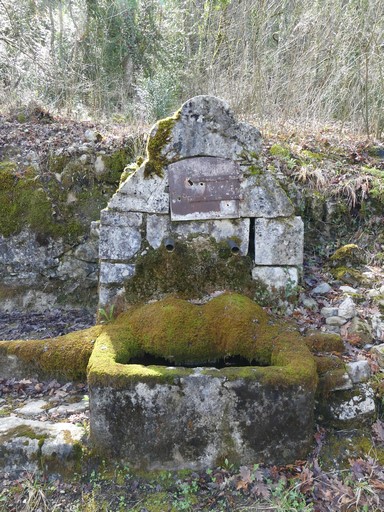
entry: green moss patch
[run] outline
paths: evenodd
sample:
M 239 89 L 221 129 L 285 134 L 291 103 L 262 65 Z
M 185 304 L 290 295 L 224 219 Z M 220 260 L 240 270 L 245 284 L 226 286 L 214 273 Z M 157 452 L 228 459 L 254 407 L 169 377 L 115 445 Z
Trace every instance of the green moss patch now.
M 366 284 L 368 284 L 367 278 L 362 274 L 362 272 L 356 269 L 344 266 L 337 266 L 336 268 L 329 270 L 334 278 L 347 284 L 352 286 L 356 286 Z
M 89 363 L 88 376 L 90 385 L 111 385 L 115 387 L 123 387 L 139 380 L 147 382 L 171 381 L 193 372 L 188 367 L 168 368 L 164 366 L 147 366 L 140 364 L 129 364 L 130 360 L 146 354 L 163 357 L 173 365 L 199 365 L 214 362 L 219 359 L 235 355 L 244 357 L 253 365 L 265 365 L 266 367 L 227 368 L 223 371 L 229 379 L 246 378 L 255 378 L 275 386 L 294 385 L 304 385 L 314 391 L 317 383 L 316 364 L 302 338 L 281 323 L 272 325 L 269 317 L 260 307 L 247 297 L 237 294 L 224 294 L 201 306 L 194 305 L 183 300 L 171 297 L 161 301 L 139 307 L 134 307 L 122 315 L 114 322 L 103 327 L 103 331 L 98 338 Z M 215 375 L 218 371 L 206 369 L 205 373 Z
M 228 245 L 223 242 L 218 244 L 215 240 L 198 237 L 192 237 L 186 241 L 178 240 L 176 236 L 175 250 L 171 252 L 166 251 L 165 247 L 161 247 L 157 250 L 148 249 L 147 253 L 137 259 L 135 275 L 130 279 L 126 289 L 125 297 L 128 304 L 161 298 L 168 294 L 177 294 L 178 297 L 191 299 L 203 297 L 218 290 L 227 290 L 239 292 L 252 298 L 263 304 L 262 298 L 267 302 L 270 298 L 264 287 L 260 287 L 259 283 L 251 278 L 252 264 L 251 258 L 247 256 L 233 255 Z
M 345 363 L 338 357 L 334 355 L 323 355 L 321 356 L 315 356 L 315 359 L 319 376 L 324 376 L 327 372 L 338 369 L 345 369 Z
M 109 155 L 103 155 L 102 159 L 106 169 L 102 172 L 97 174 L 96 179 L 103 182 L 115 185 L 121 181 L 122 175 L 126 167 L 131 161 L 134 156 L 131 146 L 130 147 L 122 148 Z
M 345 378 L 346 372 L 345 367 L 341 367 L 332 369 L 320 375 L 319 381 L 319 385 L 317 390 L 317 394 L 324 400 L 328 400 L 330 393 L 335 390 L 339 388 L 343 388 L 345 384 Z
M 40 233 L 43 229 L 50 231 L 52 220 L 52 208 L 43 191 L 35 173 L 32 169 L 27 172 L 26 176 L 21 179 L 17 175 L 15 166 L 0 166 L 0 233 L 5 236 L 11 235 L 20 231 L 24 225 L 28 225 L 33 229 Z
M 332 352 L 343 353 L 345 349 L 344 344 L 341 338 L 338 334 L 333 334 L 323 333 L 316 331 L 311 331 L 306 335 L 305 341 L 308 347 L 313 353 L 324 352 Z
M 30 426 L 26 425 L 20 425 L 9 430 L 4 434 L 0 434 L 0 442 L 3 443 L 7 442 L 17 437 L 24 437 L 33 440 L 39 440 L 39 447 L 43 443 L 47 436 L 44 434 L 39 434 L 34 431 Z
M 163 176 L 164 166 L 172 162 L 163 152 L 163 148 L 170 140 L 171 133 L 173 128 L 180 116 L 180 111 L 177 111 L 173 116 L 160 120 L 156 123 L 154 131 L 150 136 L 147 143 L 147 157 L 145 163 L 144 176 L 147 178 L 153 175 Z
M 39 240 L 43 241 L 50 237 L 55 238 L 63 237 L 68 242 L 74 241 L 80 236 L 88 232 L 90 221 L 99 219 L 100 210 L 106 206 L 108 199 L 114 190 L 106 185 L 102 186 L 97 183 L 93 172 L 89 168 L 83 167 L 78 161 L 67 164 L 59 180 L 55 175 L 39 174 L 32 168 L 27 169 L 22 176 L 18 174 L 16 166 L 4 162 L 0 166 L 0 235 L 9 236 L 19 233 L 24 227 L 32 230 L 37 236 Z
M 86 369 L 93 347 L 95 341 L 101 330 L 101 326 L 96 326 L 91 328 L 67 334 L 67 335 L 46 340 L 40 340 L 0 341 L 0 358 L 6 356 L 16 356 L 26 369 L 30 368 L 31 373 L 36 373 L 40 376 L 46 376 L 70 380 L 84 380 L 86 376 Z
M 348 429 L 328 431 L 326 441 L 322 446 L 319 458 L 324 471 L 333 471 L 336 469 L 341 469 L 345 470 L 350 468 L 352 460 L 362 458 L 370 457 L 382 465 L 384 464 L 384 449 L 373 445 L 372 438 L 372 434 L 370 430 L 361 425 L 356 430 Z
M 355 244 L 348 244 L 338 248 L 330 258 L 331 263 L 335 266 L 342 266 L 363 263 L 364 260 L 363 255 L 363 251 Z
M 288 322 L 275 321 L 259 306 L 246 296 L 234 293 L 226 293 L 201 306 L 174 297 L 141 306 L 133 306 L 109 324 L 101 325 L 48 340 L 0 341 L 0 357 L 16 356 L 24 367 L 39 375 L 72 380 L 84 379 L 88 364 L 88 379 L 93 384 L 112 384 L 117 387 L 123 387 L 138 380 L 149 382 L 166 381 L 173 382 L 175 378 L 190 375 L 193 371 L 189 366 L 214 365 L 217 360 L 238 356 L 249 361 L 249 366 L 223 368 L 222 372 L 229 379 L 257 379 L 275 386 L 305 385 L 312 390 L 316 389 L 319 358 L 315 360 L 307 346 L 330 350 L 343 347 L 340 338 L 320 333 L 304 339 Z M 129 363 L 147 354 L 167 360 L 170 366 L 135 364 Z M 337 364 L 323 365 L 319 375 L 331 369 L 340 368 Z M 217 375 L 217 370 L 203 369 L 208 374 Z

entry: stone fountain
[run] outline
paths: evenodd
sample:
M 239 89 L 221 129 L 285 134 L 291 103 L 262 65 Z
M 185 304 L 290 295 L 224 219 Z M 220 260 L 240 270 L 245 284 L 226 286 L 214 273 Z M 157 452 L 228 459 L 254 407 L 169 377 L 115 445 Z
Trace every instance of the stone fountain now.
M 120 311 L 128 310 L 98 338 L 89 365 L 91 437 L 100 452 L 129 460 L 133 465 L 151 468 L 196 468 L 210 466 L 226 459 L 243 464 L 258 461 L 289 462 L 305 455 L 312 436 L 314 397 L 317 381 L 316 366 L 310 353 L 299 335 L 286 325 L 274 323 L 254 300 L 267 302 L 285 300 L 294 294 L 299 281 L 303 258 L 303 225 L 286 194 L 272 174 L 264 169 L 259 158 L 261 139 L 259 131 L 250 125 L 236 121 L 227 104 L 215 97 L 199 96 L 188 101 L 172 117 L 159 121 L 149 133 L 147 156 L 127 177 L 101 214 L 99 304 L 105 311 L 113 306 Z

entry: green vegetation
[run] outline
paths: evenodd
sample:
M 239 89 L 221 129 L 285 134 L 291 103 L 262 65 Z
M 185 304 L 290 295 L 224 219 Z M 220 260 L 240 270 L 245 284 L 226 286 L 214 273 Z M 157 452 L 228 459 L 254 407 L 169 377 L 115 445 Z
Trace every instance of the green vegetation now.
M 30 510 L 43 510 L 47 512 L 61 507 L 76 512 L 140 512 L 144 509 L 149 512 L 210 511 L 214 510 L 220 512 L 235 510 L 241 511 L 268 510 L 287 512 L 312 512 L 325 505 L 329 510 L 344 510 L 333 504 L 341 502 L 352 510 L 367 512 L 380 511 L 380 480 L 382 467 L 376 458 L 377 452 L 368 448 L 369 434 L 364 432 L 360 439 L 355 435 L 348 438 L 341 431 L 330 435 L 322 449 L 320 461 L 314 460 L 304 466 L 300 463 L 285 467 L 268 467 L 256 463 L 252 466 L 232 467 L 224 462 L 221 466 L 196 472 L 186 471 L 162 471 L 147 473 L 137 473 L 127 466 L 109 464 L 104 460 L 89 466 L 80 473 L 75 473 L 65 480 L 59 477 L 52 483 L 42 472 L 26 473 L 15 480 L 7 480 L 8 485 L 0 489 L 0 510 L 6 511 L 28 506 Z M 350 462 L 346 461 L 345 453 L 350 455 Z M 336 474 L 335 467 L 343 469 Z
M 103 155 L 102 159 L 105 166 L 105 171 L 97 175 L 96 176 L 96 180 L 113 185 L 116 185 L 121 180 L 121 176 L 123 172 L 126 167 L 131 161 L 134 156 L 132 148 L 127 147 L 115 151 L 109 155 Z
M 111 322 L 114 318 L 115 314 L 115 308 L 114 304 L 107 308 L 100 308 L 99 311 L 99 316 L 101 320 L 102 323 L 107 323 Z
M 339 266 L 330 270 L 331 273 L 334 278 L 347 284 L 353 286 L 358 286 L 359 284 L 363 284 L 367 281 L 365 277 L 362 272 L 356 269 L 349 267 Z
M 200 2 L 108 0 L 65 0 L 49 3 L 20 0 L 15 8 L 13 0 L 4 0 L 0 15 L 1 25 L 6 35 L 1 50 L 0 83 L 0 99 L 13 107 L 13 118 L 21 123 L 32 120 L 50 122 L 50 116 L 42 110 L 20 108 L 20 102 L 31 96 L 56 110 L 97 118 L 106 116 L 121 124 L 131 120 L 150 121 L 169 115 L 183 100 L 205 91 L 212 91 L 219 97 L 228 98 L 242 117 L 251 117 L 261 123 L 289 124 L 339 122 L 339 126 L 351 125 L 379 138 L 384 128 L 382 109 L 383 83 L 383 62 L 377 56 L 381 54 L 381 37 L 383 25 L 380 0 L 364 2 L 337 0 L 330 2 L 288 1 L 269 0 L 260 5 L 260 1 L 206 0 Z M 312 148 L 303 147 L 302 156 L 305 161 L 321 160 Z M 381 156 L 382 148 L 376 145 L 371 150 L 371 156 Z
M 284 158 L 285 159 L 289 159 L 291 155 L 289 148 L 287 148 L 278 144 L 273 144 L 270 149 L 269 151 L 271 156 L 276 157 Z
M 132 156 L 133 147 L 125 147 L 102 157 L 105 168 L 102 173 L 97 173 L 92 165 L 84 164 L 74 157 L 49 155 L 46 172 L 38 171 L 31 167 L 19 169 L 15 163 L 10 161 L 0 161 L 0 202 L 2 206 L 0 210 L 0 235 L 9 236 L 19 233 L 23 228 L 30 228 L 42 243 L 46 243 L 48 238 L 62 238 L 67 242 L 74 243 L 78 237 L 88 233 L 90 222 L 99 218 L 101 209 L 105 207 L 109 198 L 116 189 L 125 166 Z
M 359 429 L 345 431 L 341 430 L 331 430 L 327 442 L 324 446 L 320 458 L 320 464 L 325 471 L 334 471 L 336 468 L 341 470 L 346 473 L 350 467 L 350 460 L 364 460 L 368 458 L 376 460 L 379 465 L 384 465 L 384 449 L 380 446 L 374 446 L 369 429 L 360 425 Z M 376 510 L 374 507 L 372 510 Z
M 154 303 L 132 308 L 118 317 L 116 321 L 105 326 L 98 337 L 88 366 L 88 380 L 93 385 L 111 385 L 118 388 L 133 380 L 139 379 L 146 382 L 172 381 L 177 376 L 187 375 L 193 371 L 186 368 L 168 369 L 164 366 L 145 366 L 141 364 L 131 364 L 129 360 L 146 355 L 160 357 L 175 365 L 195 365 L 213 363 L 217 360 L 232 356 L 241 356 L 248 360 L 250 365 L 265 365 L 265 368 L 228 368 L 221 371 L 230 379 L 243 378 L 257 379 L 262 382 L 276 386 L 304 385 L 309 389 L 315 390 L 317 384 L 316 365 L 302 338 L 291 330 L 290 326 L 281 323 L 273 325 L 264 311 L 247 297 L 235 294 L 223 294 L 200 307 L 180 299 L 170 298 Z M 204 373 L 211 374 L 212 370 L 207 369 Z
M 42 377 L 65 379 L 84 380 L 86 376 L 86 369 L 93 347 L 96 338 L 99 334 L 101 330 L 101 326 L 97 326 L 84 330 L 78 331 L 56 338 L 45 340 L 0 341 L 0 357 L 11 355 L 15 355 L 22 363 L 25 368 L 26 372 L 38 373 Z
M 172 162 L 164 152 L 164 148 L 169 140 L 173 127 L 180 116 L 180 112 L 178 111 L 171 117 L 166 118 L 157 122 L 154 128 L 154 134 L 148 139 L 147 148 L 147 158 L 144 163 L 144 176 L 148 178 L 153 175 L 157 175 L 161 177 L 163 174 L 163 169 L 165 165 Z
M 362 254 L 362 250 L 355 244 L 348 244 L 341 247 L 334 252 L 334 254 L 329 258 L 333 265 L 341 266 L 342 265 L 350 265 L 350 266 L 362 263 L 363 259 Z
M 339 334 L 333 334 L 323 333 L 316 331 L 309 331 L 306 336 L 305 341 L 310 350 L 315 353 L 320 352 L 330 352 L 343 353 L 345 349 L 343 341 Z
M 21 230 L 24 225 L 28 225 L 39 234 L 53 234 L 56 227 L 53 223 L 52 218 L 52 206 L 41 187 L 41 183 L 36 180 L 36 173 L 30 168 L 21 180 L 16 174 L 16 165 L 9 162 L 3 162 L 0 166 L 0 200 L 2 207 L 0 211 L 0 233 L 7 237 Z M 61 228 L 57 227 L 59 233 Z
M 164 246 L 156 250 L 149 248 L 146 254 L 137 258 L 135 275 L 130 279 L 130 285 L 126 292 L 125 297 L 128 304 L 153 298 L 160 298 L 166 294 L 173 293 L 182 298 L 198 298 L 221 289 L 237 291 L 254 298 L 259 290 L 259 286 L 251 277 L 252 260 L 247 256 L 233 255 L 227 243 L 223 242 L 219 243 L 210 238 L 199 238 L 192 236 L 186 241 L 176 239 L 175 250 L 169 253 Z
M 123 386 L 127 379 L 142 379 L 146 381 L 174 379 L 175 375 L 187 375 L 192 371 L 187 368 L 168 370 L 163 366 L 144 365 L 139 363 L 127 364 L 133 359 L 149 355 L 162 358 L 172 365 L 194 365 L 210 363 L 233 356 L 240 356 L 249 361 L 249 366 L 222 369 L 228 378 L 257 378 L 266 383 L 289 386 L 298 382 L 315 390 L 317 382 L 316 368 L 320 377 L 343 368 L 338 359 L 326 357 L 313 357 L 310 352 L 317 353 L 332 352 L 341 353 L 344 349 L 340 336 L 314 332 L 305 337 L 300 336 L 291 324 L 268 316 L 261 307 L 245 296 L 228 292 L 214 299 L 201 307 L 174 297 L 141 306 L 133 306 L 126 312 L 113 319 L 113 312 L 107 311 L 107 323 L 48 340 L 0 341 L 0 356 L 15 355 L 28 373 L 36 373 L 41 376 L 80 380 L 85 378 L 87 366 L 92 383 L 113 380 L 115 386 Z

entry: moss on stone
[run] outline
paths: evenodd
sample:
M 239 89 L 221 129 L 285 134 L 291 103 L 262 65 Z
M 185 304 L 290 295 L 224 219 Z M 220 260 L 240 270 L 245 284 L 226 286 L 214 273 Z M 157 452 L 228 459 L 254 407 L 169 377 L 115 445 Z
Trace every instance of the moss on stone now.
M 49 238 L 61 238 L 70 243 L 76 241 L 78 237 L 88 232 L 90 221 L 98 219 L 100 214 L 100 210 L 106 206 L 107 201 L 113 190 L 109 185 L 102 186 L 96 182 L 93 172 L 88 168 L 83 166 L 78 162 L 72 162 L 71 166 L 67 164 L 62 174 L 62 181 L 51 175 L 39 174 L 32 168 L 25 169 L 23 176 L 18 175 L 15 165 L 0 165 L 0 235 L 9 236 L 19 233 L 24 227 L 32 230 L 43 243 Z M 69 192 L 75 198 L 74 202 L 68 202 Z
M 13 355 L 17 357 L 27 372 L 30 368 L 30 373 L 62 379 L 79 380 L 84 380 L 86 376 L 86 369 L 90 355 L 92 351 L 94 342 L 101 331 L 101 326 L 97 326 L 87 329 L 73 332 L 63 336 L 46 340 L 28 340 L 0 341 L 0 357 Z
M 116 185 L 120 182 L 122 174 L 126 167 L 129 163 L 133 157 L 133 150 L 129 147 L 125 147 L 115 151 L 109 155 L 103 155 L 103 161 L 105 165 L 105 171 L 104 171 L 96 177 L 100 181 Z
M 267 316 L 263 309 L 246 297 L 238 294 L 224 294 L 201 306 L 194 305 L 186 301 L 171 297 L 159 302 L 151 304 L 138 308 L 129 315 L 129 322 L 134 339 L 140 340 L 140 347 L 144 352 L 167 359 L 172 363 L 197 365 L 201 363 L 214 362 L 222 357 L 237 355 L 243 356 L 250 361 L 255 360 L 261 364 L 269 364 L 271 357 L 272 349 L 271 338 L 277 337 L 277 330 L 267 324 Z
M 384 464 L 384 449 L 373 445 L 372 439 L 372 435 L 370 430 L 361 426 L 355 430 L 347 429 L 337 430 L 328 430 L 326 441 L 322 446 L 319 458 L 323 471 L 332 471 L 339 469 L 349 470 L 351 466 L 351 460 L 362 458 L 370 457 L 382 465 Z
M 336 250 L 330 258 L 330 261 L 335 265 L 340 266 L 344 266 L 347 264 L 355 264 L 362 263 L 363 259 L 362 254 L 362 250 L 355 244 L 348 244 L 343 246 Z
M 67 155 L 60 155 L 50 154 L 48 158 L 48 168 L 50 172 L 57 174 L 61 174 L 66 166 L 69 162 L 71 158 Z
M 15 163 L 11 161 L 4 161 L 0 162 L 0 173 L 11 173 L 15 171 L 17 167 Z
M 241 378 L 256 378 L 273 386 L 304 385 L 313 391 L 317 386 L 316 364 L 301 336 L 292 330 L 292 326 L 281 322 L 273 322 L 263 309 L 247 297 L 237 294 L 222 294 L 201 307 L 177 298 L 171 297 L 159 302 L 133 307 L 110 324 L 97 326 L 48 340 L 12 341 L 0 341 L 0 356 L 16 356 L 25 368 L 29 368 L 30 374 L 75 380 L 84 378 L 87 365 L 89 382 L 93 385 L 112 385 L 117 388 L 126 386 L 139 380 L 147 383 L 170 382 L 191 374 L 193 370 L 187 367 L 172 367 L 137 364 L 129 364 L 132 359 L 148 354 L 167 359 L 170 365 L 192 365 L 207 364 L 229 356 L 240 356 L 248 360 L 251 365 L 265 365 L 255 367 L 225 368 L 222 373 L 230 380 Z M 203 371 L 213 376 L 217 375 L 217 370 L 207 369 Z M 91 352 L 96 339 L 95 350 Z
M 380 372 L 374 375 L 370 381 L 370 385 L 374 391 L 377 400 L 381 411 L 384 411 L 384 372 Z
M 95 180 L 95 175 L 92 168 L 88 165 L 83 163 L 78 160 L 70 160 L 63 170 L 60 183 L 67 191 L 71 190 L 75 192 L 94 186 Z
M 17 176 L 15 168 L 11 167 L 0 169 L 0 234 L 7 236 L 19 232 L 24 226 L 28 226 L 38 233 L 51 231 L 53 226 L 52 217 L 52 206 L 50 202 L 47 198 L 35 172 L 31 169 L 23 178 Z
M 175 237 L 175 251 L 167 252 L 164 246 L 156 250 L 149 248 L 145 254 L 137 258 L 135 275 L 130 279 L 126 286 L 125 298 L 128 304 L 132 304 L 136 302 L 162 298 L 168 294 L 177 294 L 178 297 L 191 299 L 203 297 L 218 290 L 236 291 L 255 299 L 263 305 L 262 298 L 267 302 L 271 295 L 265 293 L 265 287 L 261 287 L 259 283 L 251 278 L 252 262 L 251 257 L 232 254 L 228 245 L 224 242 L 218 243 L 214 240 L 200 237 L 191 237 L 187 240 L 179 240 Z
M 131 359 L 147 354 L 166 359 L 173 365 L 192 365 L 211 364 L 220 359 L 231 356 L 240 356 L 248 360 L 251 365 L 273 365 L 266 368 L 253 367 L 227 368 L 221 371 L 230 380 L 241 378 L 259 379 L 266 384 L 277 387 L 302 385 L 313 391 L 317 384 L 316 364 L 300 335 L 291 331 L 288 325 L 286 330 L 284 324 L 271 324 L 269 317 L 260 307 L 247 297 L 237 294 L 222 294 L 201 307 L 176 298 L 170 297 L 162 301 L 131 308 L 114 322 L 103 327 L 103 332 L 98 338 L 88 366 L 88 379 L 91 386 L 110 385 L 115 388 L 126 387 L 137 381 L 151 383 L 172 381 L 191 374 L 193 370 L 185 367 L 146 366 L 139 364 L 129 364 Z M 207 369 L 203 373 L 213 376 L 217 375 L 217 370 Z
M 331 369 L 320 376 L 319 381 L 319 385 L 317 390 L 317 394 L 323 399 L 327 400 L 331 392 L 332 392 L 338 389 L 342 389 L 345 384 L 346 380 L 346 372 L 345 367 L 340 367 L 338 368 Z
M 309 331 L 305 338 L 305 342 L 308 347 L 313 353 L 322 352 L 333 352 L 342 353 L 345 349 L 344 344 L 339 334 L 334 334 L 324 333 L 316 331 Z
M 330 270 L 331 273 L 334 278 L 347 284 L 352 286 L 356 286 L 364 284 L 367 284 L 367 280 L 361 271 L 350 267 L 342 266 L 338 266 Z
M 337 369 L 345 369 L 345 363 L 338 357 L 334 355 L 323 355 L 321 356 L 314 356 L 316 363 L 318 376 L 322 376 L 328 372 Z
M 41 434 L 37 434 L 29 425 L 21 425 L 6 431 L 6 433 L 0 435 L 0 442 L 3 443 L 7 442 L 17 437 L 24 437 L 33 440 L 40 440 L 44 441 L 46 439 L 46 435 Z
M 148 178 L 153 175 L 163 176 L 164 166 L 172 162 L 163 153 L 163 147 L 169 142 L 172 130 L 175 124 L 180 117 L 180 111 L 177 111 L 173 116 L 160 120 L 156 124 L 148 140 L 146 149 L 147 153 L 147 157 L 144 163 L 145 166 L 144 171 L 144 177 Z

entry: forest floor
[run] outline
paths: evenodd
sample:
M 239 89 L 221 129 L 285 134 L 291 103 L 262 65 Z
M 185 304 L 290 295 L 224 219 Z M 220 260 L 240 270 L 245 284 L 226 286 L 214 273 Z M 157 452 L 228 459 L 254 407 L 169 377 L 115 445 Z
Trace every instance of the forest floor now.
M 213 511 L 312 511 L 317 512 L 384 511 L 384 443 L 383 402 L 378 407 L 378 418 L 366 432 L 370 440 L 368 450 L 360 451 L 353 433 L 315 426 L 312 451 L 306 459 L 287 466 L 269 466 L 255 462 L 253 466 L 234 467 L 227 460 L 222 466 L 201 471 L 163 471 L 147 473 L 137 471 L 127 465 L 121 466 L 94 459 L 85 451 L 77 472 L 66 476 L 41 470 L 5 472 L 0 473 L 0 512 L 51 512 L 55 511 L 90 512 L 125 511 L 144 512 Z M 312 187 L 314 192 L 328 192 L 332 197 L 345 200 L 352 210 L 371 195 L 384 198 L 384 150 L 382 145 L 330 129 L 319 130 L 316 134 L 299 132 L 293 129 L 266 135 L 262 158 L 265 166 L 274 166 L 276 173 Z M 99 131 L 104 135 L 101 144 L 119 146 L 128 134 L 122 127 L 108 128 L 97 124 L 33 119 L 21 124 L 17 120 L 0 118 L 0 147 L 13 156 L 22 167 L 35 159 L 44 159 L 49 150 L 83 144 L 85 130 Z M 324 261 L 334 252 L 335 246 L 322 247 L 322 254 L 307 254 L 301 300 L 291 312 L 301 331 L 324 328 L 325 319 L 321 315 L 321 308 L 339 304 L 343 297 L 340 287 L 345 284 L 334 279 L 324 268 Z M 0 315 L 0 339 L 26 339 L 51 337 L 91 325 L 95 319 L 87 312 L 62 312 L 58 310 L 42 314 L 14 312 Z M 377 232 L 351 233 L 350 243 L 359 240 L 365 254 L 364 273 L 370 275 L 370 284 L 361 287 L 355 283 L 359 317 L 365 321 L 381 313 L 380 304 L 367 294 L 371 290 L 377 291 L 383 283 L 383 268 L 384 240 L 375 235 L 383 230 L 383 216 L 373 215 L 370 220 Z M 8 381 L 0 380 L 0 403 L 6 402 L 9 408 L 26 402 L 57 397 L 62 405 L 72 402 L 74 392 L 81 401 L 87 398 L 87 385 L 12 379 Z M 341 333 L 344 338 L 346 350 L 343 356 L 346 361 L 363 359 L 368 361 L 377 380 L 382 383 L 383 373 L 370 353 L 370 345 L 384 343 L 383 332 L 375 332 L 371 343 L 362 343 L 346 331 Z M 89 427 L 89 413 L 86 407 L 79 415 L 74 414 L 68 421 L 82 425 L 86 434 Z M 331 284 L 331 291 L 324 295 L 313 296 L 312 289 L 322 281 Z

